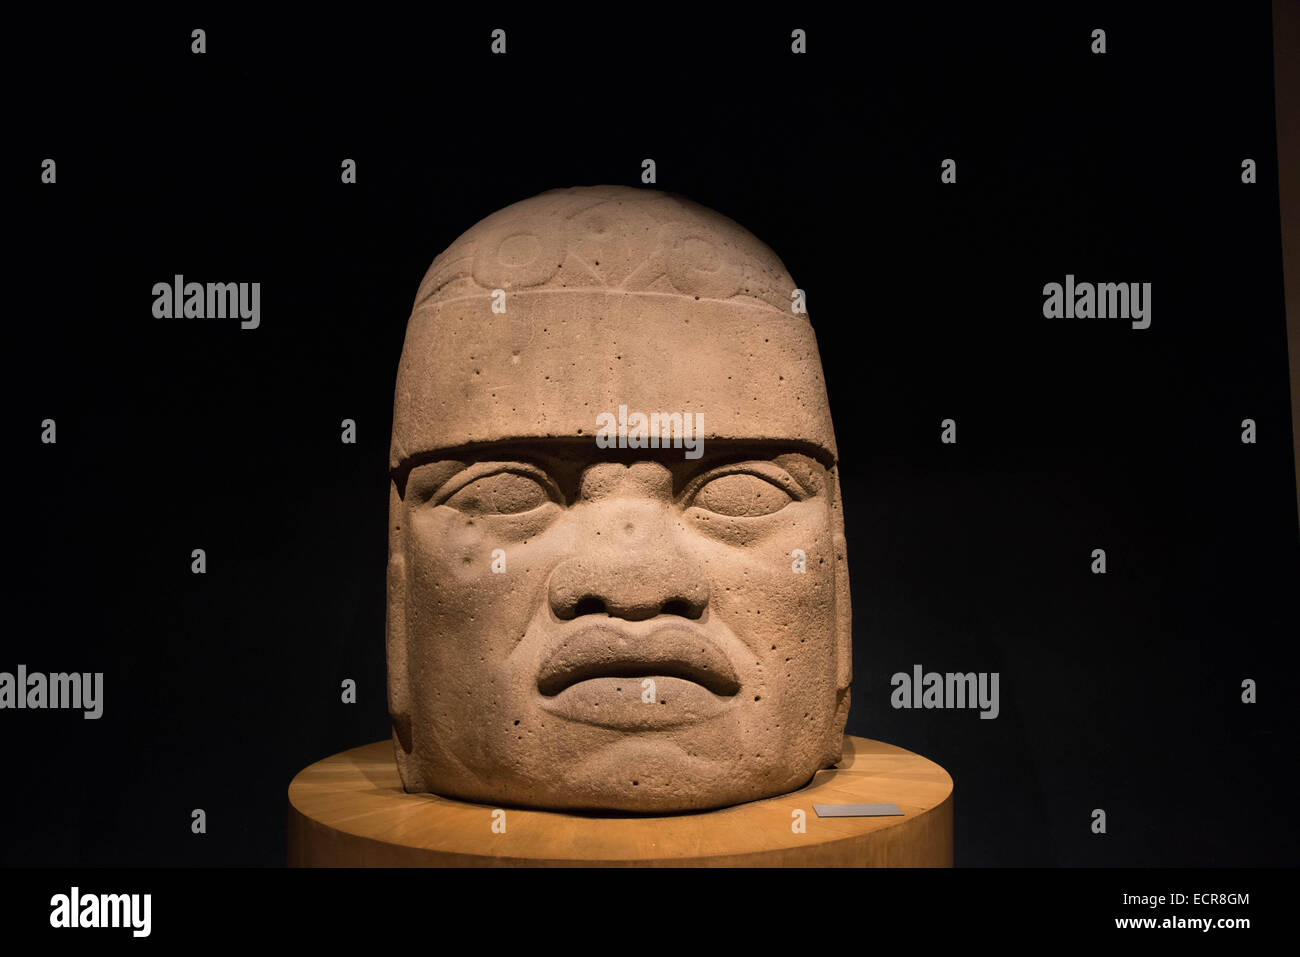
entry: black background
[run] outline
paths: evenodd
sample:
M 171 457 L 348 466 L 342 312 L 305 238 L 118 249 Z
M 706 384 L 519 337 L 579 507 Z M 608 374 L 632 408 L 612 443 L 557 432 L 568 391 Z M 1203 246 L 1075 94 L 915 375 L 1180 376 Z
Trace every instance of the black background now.
M 692 12 L 620 4 L 594 13 L 315 13 L 290 24 L 198 14 L 15 23 L 8 38 L 9 311 L 2 332 L 8 531 L 0 670 L 105 672 L 105 717 L 50 711 L 0 712 L 4 865 L 274 865 L 284 863 L 286 785 L 300 768 L 331 753 L 387 736 L 383 635 L 388 443 L 396 365 L 414 292 L 432 258 L 482 216 L 551 187 L 640 182 L 641 159 L 656 159 L 659 188 L 682 193 L 737 220 L 778 252 L 807 296 L 824 363 L 841 454 L 854 610 L 855 685 L 848 730 L 924 753 L 954 776 L 958 865 L 1279 865 L 1300 860 L 1295 818 L 1298 554 L 1282 293 L 1269 10 L 1236 3 L 1206 17 L 1084 5 L 1069 10 L 876 13 L 854 23 L 800 9 L 715 22 Z M 1139 332 L 1121 320 L 1045 320 L 1041 287 L 1069 273 L 1083 281 L 1152 282 L 1152 328 Z M 152 318 L 152 285 L 179 273 L 197 281 L 261 281 L 262 324 Z M 1000 672 L 1001 716 L 890 708 L 891 674 L 924 670 Z M 490 30 L 508 30 L 508 55 L 489 54 Z M 808 30 L 808 55 L 789 53 L 794 26 Z M 58 185 L 38 181 L 43 158 L 58 160 Z M 938 441 L 944 417 L 958 420 L 958 445 Z M 358 184 L 340 184 L 342 158 L 358 161 Z M 1240 703 L 1242 679 L 1259 682 L 1259 704 Z M 57 420 L 58 445 L 39 443 L 43 418 Z M 192 28 L 207 29 L 208 53 L 190 54 Z M 190 574 L 191 549 L 206 549 L 208 574 Z M 341 419 L 357 420 L 358 444 L 339 442 Z M 1109 574 L 1089 573 L 1095 547 L 1107 549 Z M 1108 53 L 1088 52 L 1094 27 L 1107 29 Z M 945 157 L 958 160 L 958 184 L 939 183 Z M 1107 810 L 1108 834 L 1090 833 L 1092 809 Z M 208 834 L 191 834 L 191 809 L 207 811 Z M 1259 183 L 1240 183 L 1244 157 L 1258 162 Z M 1258 422 L 1258 445 L 1240 443 L 1245 417 Z M 359 703 L 340 703 L 343 679 L 357 680 Z

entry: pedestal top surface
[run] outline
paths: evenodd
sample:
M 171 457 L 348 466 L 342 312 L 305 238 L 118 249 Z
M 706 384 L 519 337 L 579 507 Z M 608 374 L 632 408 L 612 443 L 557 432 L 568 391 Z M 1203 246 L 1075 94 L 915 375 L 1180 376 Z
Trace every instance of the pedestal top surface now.
M 930 857 L 911 862 L 908 846 L 919 838 L 931 844 L 946 842 L 950 861 L 952 779 L 941 766 L 915 753 L 882 742 L 846 735 L 843 760 L 834 768 L 818 772 L 807 786 L 788 794 L 712 811 L 659 816 L 558 812 L 467 803 L 426 793 L 404 793 L 397 771 L 392 742 L 387 740 L 341 752 L 307 767 L 289 785 L 289 800 L 308 845 L 352 848 L 336 863 L 451 863 L 548 864 L 804 863 L 810 847 L 821 848 L 821 857 L 863 857 L 853 849 L 874 848 L 869 857 L 884 856 L 878 863 L 934 863 Z M 886 817 L 818 817 L 813 804 L 895 804 L 904 814 Z M 295 863 L 329 863 L 328 854 L 310 853 Z

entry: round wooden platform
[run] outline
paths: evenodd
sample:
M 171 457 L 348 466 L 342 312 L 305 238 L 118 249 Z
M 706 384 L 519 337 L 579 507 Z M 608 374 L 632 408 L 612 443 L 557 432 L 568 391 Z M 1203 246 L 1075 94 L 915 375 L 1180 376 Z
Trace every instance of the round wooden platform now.
M 657 817 L 588 815 L 478 805 L 402 790 L 390 740 L 345 751 L 306 767 L 289 786 L 289 864 L 293 866 L 952 866 L 952 779 L 942 767 L 917 754 L 877 741 L 846 735 L 843 761 L 836 768 L 819 772 L 805 788 L 781 796 L 714 811 Z M 813 804 L 897 804 L 903 817 L 817 817 Z M 796 832 L 797 811 L 803 811 L 804 833 Z

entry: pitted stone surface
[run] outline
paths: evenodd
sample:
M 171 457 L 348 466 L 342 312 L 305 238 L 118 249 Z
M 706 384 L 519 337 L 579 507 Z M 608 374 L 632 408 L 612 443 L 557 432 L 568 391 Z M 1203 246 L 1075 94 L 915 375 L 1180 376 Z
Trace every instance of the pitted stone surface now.
M 839 758 L 850 683 L 850 603 L 834 438 L 815 336 L 807 318 L 789 308 L 795 284 L 775 254 L 738 224 L 689 200 L 653 191 L 606 186 L 552 191 L 505 208 L 471 228 L 434 261 L 417 294 L 398 371 L 391 459 L 387 640 L 389 696 L 400 773 L 405 789 L 500 805 L 663 813 L 724 806 L 791 791 Z M 609 442 L 617 418 L 624 442 Z

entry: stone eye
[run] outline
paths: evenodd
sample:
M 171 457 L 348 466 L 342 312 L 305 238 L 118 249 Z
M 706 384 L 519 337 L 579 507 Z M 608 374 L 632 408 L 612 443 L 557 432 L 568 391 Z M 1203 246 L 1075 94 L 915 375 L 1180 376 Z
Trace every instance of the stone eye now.
M 534 477 L 520 472 L 502 471 L 475 479 L 459 489 L 441 503 L 464 513 L 477 515 L 516 514 L 528 512 L 551 501 L 551 497 L 546 487 Z
M 737 472 L 723 475 L 705 482 L 694 494 L 691 505 L 722 515 L 740 517 L 753 517 L 771 514 L 778 511 L 794 500 L 791 495 L 772 482 L 754 474 Z

